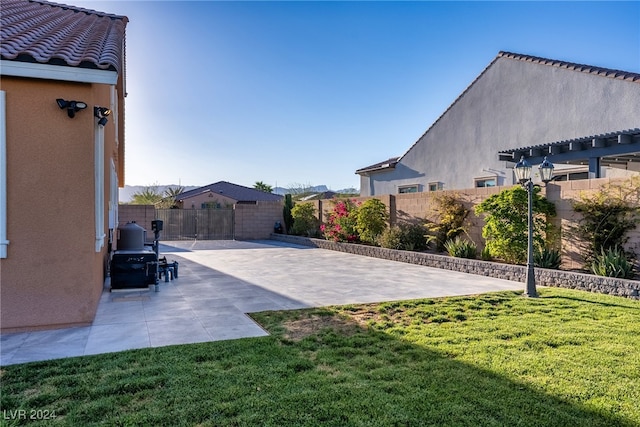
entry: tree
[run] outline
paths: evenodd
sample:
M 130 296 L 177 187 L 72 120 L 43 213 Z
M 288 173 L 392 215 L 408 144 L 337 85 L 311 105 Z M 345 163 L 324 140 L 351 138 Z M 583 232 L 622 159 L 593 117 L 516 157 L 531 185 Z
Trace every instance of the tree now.
M 294 205 L 291 194 L 286 194 L 284 203 L 283 212 L 283 218 L 285 225 L 285 231 L 287 234 L 291 232 L 294 221 L 292 214 L 292 210 Z
M 137 205 L 155 205 L 163 200 L 163 196 L 159 191 L 157 185 L 150 185 L 152 186 L 147 186 L 142 190 L 133 194 L 131 203 Z
M 628 233 L 637 227 L 640 222 L 640 209 L 637 204 L 640 199 L 640 177 L 633 177 L 627 181 L 606 185 L 597 192 L 591 195 L 582 195 L 579 200 L 573 202 L 574 211 L 580 213 L 582 217 L 579 222 L 570 232 L 581 245 L 581 251 L 586 264 L 590 265 L 597 256 L 608 250 L 614 250 L 621 249 L 629 238 Z M 627 254 L 632 256 L 636 254 Z
M 268 193 L 272 193 L 273 191 L 273 187 L 261 181 L 259 181 L 254 184 L 254 188 L 261 191 Z
M 378 199 L 369 199 L 363 203 L 358 209 L 356 215 L 356 229 L 358 232 L 361 240 L 372 244 L 376 244 L 379 236 L 382 234 L 387 227 L 389 216 L 386 205 Z
M 470 210 L 466 208 L 461 200 L 459 200 L 459 196 L 447 193 L 434 197 L 435 206 L 432 209 L 437 217 L 437 222 L 428 221 L 426 227 L 431 234 L 427 237 L 428 241 L 435 241 L 436 249 L 440 251 L 445 250 L 445 245 L 447 241 L 452 240 L 461 234 L 466 233 L 465 222 Z
M 316 215 L 316 211 L 315 206 L 311 203 L 299 203 L 294 205 L 291 211 L 293 222 L 292 230 L 293 234 L 314 237 L 318 231 L 319 221 Z
M 519 185 L 502 191 L 486 199 L 474 208 L 477 214 L 486 213 L 485 224 L 482 231 L 482 235 L 486 240 L 486 246 L 491 256 L 509 263 L 522 264 L 526 261 L 528 244 L 528 192 Z M 552 224 L 548 221 L 546 217 L 555 216 L 556 212 L 555 205 L 540 195 L 540 187 L 534 186 L 533 202 L 534 228 L 534 249 L 539 250 L 545 247 L 545 238 L 552 228 Z
M 168 208 L 177 208 L 176 200 L 179 195 L 184 192 L 184 187 L 180 186 L 174 187 L 169 187 L 165 189 L 162 199 L 157 203 L 156 202 L 156 207 L 165 209 Z

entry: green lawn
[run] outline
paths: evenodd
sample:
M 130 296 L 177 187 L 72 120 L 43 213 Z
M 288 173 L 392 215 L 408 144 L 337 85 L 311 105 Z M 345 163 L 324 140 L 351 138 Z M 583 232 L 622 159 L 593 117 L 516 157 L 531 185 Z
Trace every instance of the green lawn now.
M 640 426 L 640 302 L 578 291 L 542 288 L 540 299 L 526 299 L 518 293 L 504 292 L 474 296 L 253 314 L 273 335 L 268 337 L 129 351 L 120 353 L 2 367 L 2 425 L 21 424 L 27 420 L 7 420 L 20 409 L 34 415 L 55 414 L 56 418 L 41 424 L 85 426 L 96 425 L 312 426 Z

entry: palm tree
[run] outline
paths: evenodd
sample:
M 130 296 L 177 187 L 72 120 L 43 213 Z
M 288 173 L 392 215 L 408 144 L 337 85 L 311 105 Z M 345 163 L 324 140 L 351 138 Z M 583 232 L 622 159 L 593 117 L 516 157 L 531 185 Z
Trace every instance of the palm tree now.
M 262 182 L 263 181 L 259 181 L 254 184 L 254 188 L 258 190 L 263 191 L 267 193 L 272 193 L 273 191 L 273 187 L 269 185 Z
M 164 196 L 160 204 L 162 208 L 173 208 L 177 207 L 176 204 L 176 200 L 179 195 L 185 191 L 184 187 L 180 186 L 174 187 L 168 187 L 164 192 Z
M 142 190 L 133 194 L 132 199 L 132 204 L 141 205 L 154 205 L 162 200 L 162 195 L 158 192 L 158 188 L 154 185 L 155 186 L 147 186 Z

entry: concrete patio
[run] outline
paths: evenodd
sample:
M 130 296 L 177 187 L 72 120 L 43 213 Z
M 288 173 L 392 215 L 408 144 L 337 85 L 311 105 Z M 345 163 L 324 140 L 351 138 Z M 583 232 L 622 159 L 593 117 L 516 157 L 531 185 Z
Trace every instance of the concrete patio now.
M 160 249 L 160 255 L 179 262 L 179 278 L 168 282 L 160 281 L 159 291 L 104 291 L 93 323 L 89 326 L 37 332 L 6 334 L 1 335 L 0 364 L 5 365 L 68 357 L 114 352 L 131 349 L 263 336 L 268 334 L 245 313 L 345 304 L 475 294 L 493 291 L 523 289 L 522 283 L 455 272 L 273 241 L 182 241 L 162 243 Z

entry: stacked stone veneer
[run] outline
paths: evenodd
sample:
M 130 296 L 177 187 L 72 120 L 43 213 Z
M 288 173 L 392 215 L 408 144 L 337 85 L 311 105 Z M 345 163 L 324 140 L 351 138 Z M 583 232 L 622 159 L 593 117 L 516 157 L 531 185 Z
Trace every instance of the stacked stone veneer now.
M 524 282 L 526 274 L 526 266 L 504 264 L 486 261 L 458 258 L 436 254 L 396 250 L 364 245 L 335 242 L 325 240 L 286 235 L 272 234 L 271 239 L 285 242 L 354 254 L 432 267 L 502 279 Z M 640 281 L 619 279 L 566 271 L 535 268 L 536 281 L 539 286 L 547 286 L 569 288 L 626 297 L 634 299 L 640 299 Z

